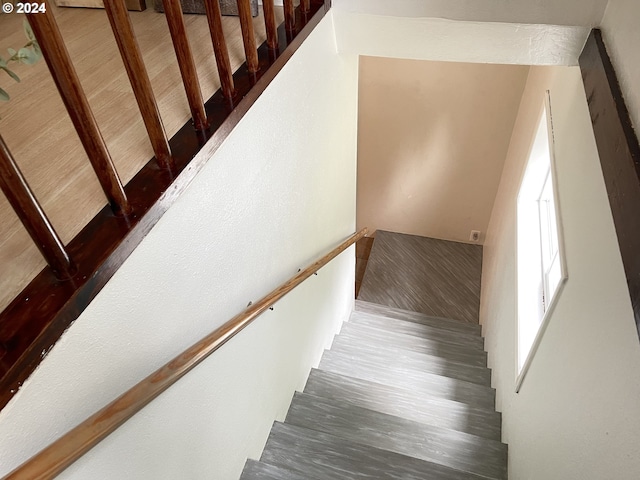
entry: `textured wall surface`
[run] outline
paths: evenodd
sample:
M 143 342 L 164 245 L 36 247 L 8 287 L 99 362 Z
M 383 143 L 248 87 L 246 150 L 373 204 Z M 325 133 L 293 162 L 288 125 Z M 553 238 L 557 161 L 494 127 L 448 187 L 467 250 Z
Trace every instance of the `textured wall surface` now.
M 607 5 L 607 0 L 510 0 L 506 2 L 501 0 L 333 0 L 334 8 L 350 12 L 403 17 L 434 17 L 470 21 L 563 25 L 598 26 Z
M 412 18 L 355 13 L 337 9 L 333 13 L 336 30 L 336 38 L 339 52 L 382 57 L 466 62 L 532 65 L 575 65 L 590 31 L 588 27 L 471 22 L 434 18 Z
M 640 426 L 640 348 L 611 214 L 602 176 L 580 72 L 577 67 L 533 67 L 531 71 L 521 106 L 484 247 L 481 305 L 480 316 L 497 396 L 497 408 L 503 412 L 503 441 L 509 442 L 509 479 L 635 479 L 640 469 L 640 453 L 636 445 Z M 519 392 L 515 394 L 516 370 L 516 199 L 520 181 L 534 137 L 546 90 L 550 91 L 559 197 L 568 273 L 568 280 L 555 308 Z
M 0 415 L 0 477 L 247 306 L 353 233 L 355 225 L 356 114 L 357 62 L 336 55 L 331 18 L 327 17 L 314 31 L 191 184 L 49 354 L 37 370 Z M 296 293 L 279 304 L 135 417 L 68 470 L 61 478 L 103 479 L 124 478 L 238 478 L 247 455 L 258 456 L 274 419 L 283 417 L 295 388 L 299 388 L 353 304 L 354 254 L 353 248 Z M 298 115 L 302 104 L 315 115 Z

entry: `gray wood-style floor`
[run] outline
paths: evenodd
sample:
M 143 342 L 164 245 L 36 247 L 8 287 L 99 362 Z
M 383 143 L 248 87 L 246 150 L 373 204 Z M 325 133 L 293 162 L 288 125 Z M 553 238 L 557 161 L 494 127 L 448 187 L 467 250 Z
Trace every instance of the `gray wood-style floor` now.
M 317 369 L 312 370 L 303 392 L 296 392 L 284 422 L 275 422 L 260 460 L 247 460 L 241 480 L 298 479 L 430 479 L 437 480 L 487 479 L 502 480 L 507 479 L 507 445 L 501 443 L 501 416 L 494 408 L 495 397 L 479 327 L 464 316 L 474 310 L 475 281 L 479 292 L 479 269 L 475 269 L 476 280 L 461 279 L 471 298 L 453 319 L 440 318 L 452 310 L 440 309 L 435 316 L 397 308 L 397 301 L 389 306 L 357 300 L 350 319 L 335 338 L 331 349 L 325 352 Z M 369 262 L 375 262 L 377 238 Z M 409 286 L 410 291 L 419 292 L 421 288 Z M 455 283 L 451 278 L 445 290 Z M 366 287 L 367 271 L 362 289 Z M 437 289 L 427 290 L 428 296 Z M 446 276 L 436 273 L 433 278 Z
M 482 257 L 482 245 L 473 245 L 378 230 L 375 234 L 375 238 L 357 299 L 374 303 L 477 324 L 478 322 Z

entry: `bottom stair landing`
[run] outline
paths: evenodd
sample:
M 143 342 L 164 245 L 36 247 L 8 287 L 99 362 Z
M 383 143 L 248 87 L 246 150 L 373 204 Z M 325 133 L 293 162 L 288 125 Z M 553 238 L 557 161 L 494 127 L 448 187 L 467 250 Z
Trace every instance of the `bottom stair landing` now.
M 356 309 L 335 338 L 331 350 L 325 351 L 318 369 L 312 370 L 303 392 L 296 392 L 284 423 L 275 421 L 260 461 L 248 460 L 240 480 L 269 479 L 444 479 L 491 479 L 502 480 L 507 478 L 507 446 L 501 442 L 501 415 L 494 410 L 495 392 L 490 386 L 490 377 L 479 326 L 356 300 Z

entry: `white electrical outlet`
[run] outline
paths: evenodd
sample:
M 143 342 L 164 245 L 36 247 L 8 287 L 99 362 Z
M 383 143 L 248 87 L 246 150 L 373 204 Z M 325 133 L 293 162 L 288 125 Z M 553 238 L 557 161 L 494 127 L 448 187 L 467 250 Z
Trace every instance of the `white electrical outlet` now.
M 474 242 L 478 242 L 479 241 L 481 232 L 476 230 L 472 230 L 470 236 L 469 240 Z

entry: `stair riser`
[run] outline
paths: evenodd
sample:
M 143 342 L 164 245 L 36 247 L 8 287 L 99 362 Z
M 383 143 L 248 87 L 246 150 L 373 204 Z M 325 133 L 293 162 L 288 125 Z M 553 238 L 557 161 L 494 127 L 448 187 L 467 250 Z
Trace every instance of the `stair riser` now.
M 357 357 L 369 362 L 378 364 L 382 367 L 388 366 L 396 368 L 408 368 L 479 384 L 491 387 L 491 372 L 488 368 L 474 367 L 448 361 L 439 357 L 384 348 L 376 348 L 370 345 L 359 344 L 339 335 L 335 338 L 331 350 Z
M 446 343 L 463 346 L 484 351 L 484 341 L 481 336 L 441 329 L 435 327 L 422 325 L 411 322 L 375 316 L 358 312 L 353 312 L 349 320 L 350 324 L 356 324 L 379 329 L 385 331 L 404 334 Z
M 246 464 L 241 476 L 239 480 L 308 480 L 309 477 L 293 471 L 261 462 L 257 462 L 249 459 Z
M 356 300 L 355 305 L 355 311 L 408 321 L 416 323 L 438 327 L 438 328 L 467 333 L 474 335 L 481 335 L 481 325 L 467 323 L 457 320 L 439 318 L 426 315 L 421 313 L 408 311 L 384 306 L 371 303 L 360 300 Z
M 368 364 L 360 360 L 338 354 L 334 352 L 328 351 L 322 357 L 319 368 L 340 374 L 368 380 L 377 383 L 381 383 L 420 392 L 486 408 L 494 408 L 495 394 L 493 389 L 479 385 L 421 372 L 390 368 L 382 369 L 375 365 Z
M 500 441 L 501 437 L 501 415 L 492 410 L 473 408 L 466 404 L 423 394 L 417 394 L 407 389 L 394 388 L 354 378 L 313 369 L 304 390 L 305 393 L 337 400 L 356 406 L 426 424 L 460 431 L 490 439 Z
M 343 327 L 352 329 L 363 332 L 366 332 L 373 336 L 380 338 L 390 337 L 394 339 L 402 340 L 420 345 L 424 342 L 437 345 L 443 348 L 449 349 L 453 351 L 475 353 L 480 354 L 484 354 L 484 348 L 482 342 L 477 342 L 473 344 L 457 343 L 451 341 L 433 337 L 425 336 L 418 336 L 413 334 L 400 331 L 394 331 L 387 329 L 383 329 L 357 322 L 346 322 Z
M 466 364 L 479 367 L 486 367 L 486 352 L 480 351 L 470 351 L 463 347 L 416 338 L 406 335 L 383 332 L 373 329 L 368 329 L 362 326 L 345 323 L 342 328 L 340 334 L 351 339 L 352 341 L 373 346 L 378 345 L 385 347 L 404 350 L 443 358 L 456 363 Z

